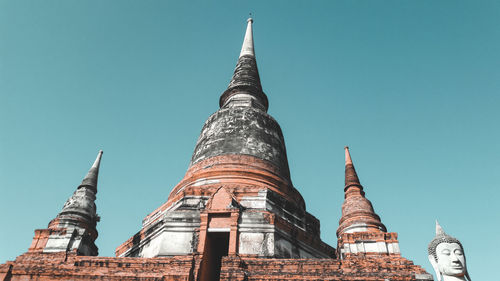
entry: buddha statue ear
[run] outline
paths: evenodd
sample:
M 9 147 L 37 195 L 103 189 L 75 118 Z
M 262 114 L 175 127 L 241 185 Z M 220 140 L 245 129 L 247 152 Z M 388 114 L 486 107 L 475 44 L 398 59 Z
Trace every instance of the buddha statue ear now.
M 437 280 L 438 281 L 442 281 L 442 276 L 437 263 L 434 256 L 433 255 L 429 255 L 428 257 L 429 261 L 431 264 L 436 274 Z M 470 281 L 470 279 L 468 280 Z

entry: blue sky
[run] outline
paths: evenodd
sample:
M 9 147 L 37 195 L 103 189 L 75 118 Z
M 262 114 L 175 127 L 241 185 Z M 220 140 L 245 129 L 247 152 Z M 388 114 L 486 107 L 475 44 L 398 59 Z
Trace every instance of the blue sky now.
M 438 219 L 446 231 L 460 239 L 465 247 L 471 278 L 487 280 L 496 263 L 498 247 L 491 243 L 500 239 L 500 213 L 497 203 L 500 192 L 500 112 L 500 1 L 219 1 L 10 1 L 0 0 L 0 226 L 0 262 L 13 259 L 28 249 L 35 228 L 44 228 L 57 214 L 89 169 L 99 149 L 104 149 L 96 204 L 101 218 L 97 243 L 101 256 L 114 256 L 114 249 L 140 229 L 142 219 L 166 200 L 170 191 L 185 173 L 199 133 L 206 118 L 218 108 L 218 99 L 229 83 L 240 50 L 249 11 L 253 13 L 256 54 L 263 87 L 269 98 L 269 112 L 281 125 L 285 138 L 293 183 L 305 198 L 307 209 L 321 221 L 322 239 L 334 247 L 343 198 L 344 146 L 350 145 L 353 159 L 367 196 L 389 231 L 398 232 L 402 255 L 433 272 L 427 260 L 427 244 L 434 236 L 434 220 Z

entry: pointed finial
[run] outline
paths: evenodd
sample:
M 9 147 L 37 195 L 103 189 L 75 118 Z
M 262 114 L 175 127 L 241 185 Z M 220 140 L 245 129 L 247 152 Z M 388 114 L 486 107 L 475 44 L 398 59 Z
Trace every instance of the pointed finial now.
M 102 158 L 103 150 L 99 150 L 97 157 L 93 164 L 91 168 L 99 168 L 101 159 Z
M 79 186 L 88 186 L 93 188 L 96 193 L 97 191 L 97 184 L 99 169 L 100 164 L 103 152 L 104 151 L 100 150 L 95 161 L 94 162 L 89 171 L 82 181 L 81 185 Z
M 349 187 L 354 185 L 362 188 L 358 177 L 356 172 L 350 155 L 349 148 L 348 146 L 345 146 L 345 191 Z
M 436 236 L 446 235 L 446 234 L 443 229 L 440 225 L 437 219 L 436 220 Z
M 248 23 L 245 35 L 244 40 L 240 54 L 240 57 L 247 55 L 256 57 L 255 56 L 254 49 L 253 37 L 253 33 L 252 26 L 253 20 L 250 16 L 247 20 Z
M 353 164 L 352 161 L 349 150 L 349 147 L 347 146 L 345 146 L 345 163 L 346 165 L 351 164 Z

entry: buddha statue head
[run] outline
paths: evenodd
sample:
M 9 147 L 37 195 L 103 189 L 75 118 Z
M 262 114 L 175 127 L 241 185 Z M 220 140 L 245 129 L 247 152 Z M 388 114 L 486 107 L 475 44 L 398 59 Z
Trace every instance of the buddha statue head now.
M 438 281 L 465 280 L 471 280 L 466 267 L 466 260 L 462 244 L 455 238 L 446 234 L 437 221 L 436 222 L 436 235 L 428 246 L 429 260 L 435 271 Z

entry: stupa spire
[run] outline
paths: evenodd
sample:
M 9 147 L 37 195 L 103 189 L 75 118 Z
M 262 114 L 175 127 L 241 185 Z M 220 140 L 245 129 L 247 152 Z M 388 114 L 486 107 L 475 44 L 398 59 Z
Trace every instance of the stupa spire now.
M 399 244 L 397 237 L 397 233 L 388 233 L 386 228 L 374 210 L 372 204 L 366 197 L 353 164 L 349 149 L 346 145 L 345 149 L 345 184 L 344 189 L 345 199 L 342 205 L 342 214 L 337 231 L 337 246 L 338 256 L 345 258 L 351 255 L 361 254 L 362 256 L 375 254 L 376 255 L 400 255 Z M 371 247 L 376 244 L 378 247 Z
M 339 223 L 339 227 L 337 231 L 337 237 L 343 233 L 381 231 L 385 232 L 386 230 L 379 217 L 374 211 L 373 207 L 370 201 L 365 198 L 365 193 L 357 175 L 350 153 L 349 149 L 346 145 L 345 150 L 345 185 L 344 190 L 345 196 L 345 200 L 342 206 L 342 216 Z
M 226 91 L 221 95 L 219 103 L 221 108 L 224 107 L 234 107 L 243 106 L 252 107 L 267 111 L 268 105 L 268 100 L 262 89 L 261 83 L 255 56 L 253 34 L 253 19 L 249 18 L 247 21 L 247 26 L 239 58 L 232 78 Z
M 47 229 L 36 230 L 32 245 L 29 251 L 55 252 L 76 251 L 79 255 L 96 256 L 98 253 L 98 249 L 94 242 L 98 238 L 98 233 L 96 227 L 97 223 L 100 219 L 96 212 L 96 207 L 95 203 L 97 190 L 97 184 L 99 169 L 103 151 L 100 150 L 95 161 L 81 183 L 73 194 L 68 199 L 59 213 L 49 224 Z M 46 241 L 41 244 L 40 241 Z

